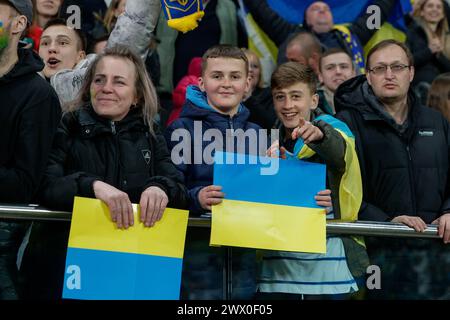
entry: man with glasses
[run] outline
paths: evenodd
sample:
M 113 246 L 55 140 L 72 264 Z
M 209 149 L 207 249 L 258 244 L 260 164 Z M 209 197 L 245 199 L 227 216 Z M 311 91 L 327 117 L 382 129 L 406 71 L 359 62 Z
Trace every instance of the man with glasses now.
M 385 40 L 376 45 L 369 53 L 367 59 L 367 74 L 356 77 L 342 84 L 338 89 L 335 95 L 336 108 L 342 111 L 336 116 L 348 124 L 355 136 L 363 183 L 363 201 L 359 216 L 363 220 L 402 223 L 421 233 L 427 228 L 427 224 L 437 224 L 439 236 L 445 244 L 450 243 L 450 198 L 449 155 L 450 137 L 449 124 L 443 116 L 434 110 L 422 106 L 410 88 L 414 75 L 413 58 L 408 48 L 402 43 L 392 40 Z M 416 294 L 423 273 L 412 273 L 413 263 L 405 267 L 405 261 L 429 251 L 430 243 L 415 239 L 408 245 L 404 239 L 400 244 L 391 239 L 385 243 L 379 238 L 373 247 L 368 247 L 373 262 L 381 263 L 382 276 L 393 276 L 382 283 L 383 292 L 399 298 L 417 298 L 406 294 Z M 437 288 L 434 293 L 449 290 L 448 278 L 443 284 L 446 288 Z M 391 270 L 383 275 L 384 258 L 386 263 L 384 271 Z M 403 295 L 395 296 L 400 290 L 404 290 Z M 443 246 L 442 252 L 449 250 Z M 424 273 L 432 273 L 429 269 Z

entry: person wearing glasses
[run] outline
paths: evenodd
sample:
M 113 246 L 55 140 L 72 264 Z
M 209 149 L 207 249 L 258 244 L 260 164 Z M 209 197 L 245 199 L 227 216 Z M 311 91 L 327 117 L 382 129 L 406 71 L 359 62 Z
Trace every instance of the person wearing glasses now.
M 400 223 L 408 226 L 421 233 L 427 228 L 427 224 L 437 224 L 440 241 L 435 240 L 437 245 L 420 239 L 404 240 L 398 242 L 394 239 L 377 238 L 367 244 L 371 263 L 380 266 L 382 290 L 371 290 L 371 294 L 385 298 L 416 298 L 421 279 L 419 275 L 412 270 L 415 265 L 410 259 L 417 259 L 422 254 L 431 252 L 428 247 L 442 247 L 435 257 L 442 252 L 449 252 L 445 244 L 450 243 L 450 198 L 449 159 L 450 136 L 449 123 L 439 112 L 421 105 L 411 89 L 411 83 L 415 73 L 412 53 L 404 44 L 394 40 L 384 40 L 370 50 L 367 57 L 366 75 L 360 75 L 341 84 L 335 95 L 336 108 L 340 111 L 336 117 L 347 123 L 355 137 L 363 184 L 363 201 L 359 215 L 360 220 Z M 448 279 L 442 283 L 436 285 L 434 293 L 448 290 Z

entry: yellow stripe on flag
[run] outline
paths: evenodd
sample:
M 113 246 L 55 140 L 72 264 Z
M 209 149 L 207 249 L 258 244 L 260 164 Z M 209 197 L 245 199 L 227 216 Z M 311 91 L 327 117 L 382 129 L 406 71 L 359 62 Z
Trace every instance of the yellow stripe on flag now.
M 183 258 L 184 246 L 186 232 L 188 220 L 188 211 L 175 209 L 166 208 L 164 213 L 162 219 L 151 228 L 147 228 L 139 221 L 139 206 L 133 203 L 134 219 L 134 225 L 126 230 L 118 229 L 111 219 L 108 207 L 101 200 L 76 197 L 74 204 L 74 209 L 68 246 L 74 248 L 79 248 L 119 252 L 154 255 L 177 258 Z
M 221 204 L 212 207 L 212 220 L 210 246 L 220 245 L 287 251 L 321 253 L 326 253 L 326 215 L 323 209 L 277 205 L 224 199 Z

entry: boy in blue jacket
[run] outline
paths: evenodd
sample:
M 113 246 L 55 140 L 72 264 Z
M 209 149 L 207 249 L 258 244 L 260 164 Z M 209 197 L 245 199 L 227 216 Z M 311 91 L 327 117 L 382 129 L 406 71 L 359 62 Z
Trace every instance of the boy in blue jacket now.
M 250 85 L 248 74 L 248 61 L 243 51 L 236 47 L 224 45 L 218 45 L 207 50 L 202 59 L 202 73 L 199 79 L 199 86 L 189 86 L 186 95 L 186 101 L 179 119 L 173 122 L 166 130 L 166 138 L 169 148 L 172 152 L 172 159 L 183 174 L 189 193 L 191 215 L 197 216 L 211 211 L 211 206 L 219 204 L 224 196 L 220 186 L 213 185 L 213 151 L 224 151 L 244 153 L 250 153 L 250 146 L 260 141 L 248 141 L 243 144 L 235 143 L 231 146 L 228 142 L 234 138 L 233 134 L 240 129 L 244 132 L 252 132 L 258 137 L 260 127 L 247 121 L 250 114 L 247 108 L 241 103 Z M 222 287 L 223 249 L 209 247 L 209 229 L 200 229 L 188 229 L 183 270 L 182 287 L 182 299 L 222 299 Z M 254 290 L 254 250 L 234 250 L 233 263 L 245 263 L 233 277 L 240 285 L 233 285 L 235 294 L 233 298 L 243 299 L 251 297 Z M 260 152 L 264 153 L 268 143 L 263 140 Z

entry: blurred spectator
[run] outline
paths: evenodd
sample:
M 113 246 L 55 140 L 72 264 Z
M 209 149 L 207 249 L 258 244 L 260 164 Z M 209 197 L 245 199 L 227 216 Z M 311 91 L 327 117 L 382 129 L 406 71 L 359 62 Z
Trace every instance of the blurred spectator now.
M 334 105 L 334 94 L 341 83 L 356 76 L 356 71 L 351 59 L 347 52 L 339 48 L 333 48 L 325 51 L 322 55 L 319 62 L 319 79 L 321 83 L 320 87 L 318 88 L 318 92 L 320 99 L 319 108 L 326 113 L 333 115 L 336 113 Z
M 341 25 L 338 28 L 333 21 L 333 15 L 328 4 L 321 1 L 315 1 L 306 9 L 302 26 L 295 24 L 289 22 L 279 15 L 268 5 L 266 0 L 257 1 L 253 0 L 244 0 L 245 5 L 249 10 L 257 23 L 263 30 L 275 43 L 280 49 L 278 54 L 285 57 L 284 48 L 291 34 L 304 30 L 313 32 L 325 48 L 341 48 L 351 55 L 356 66 L 360 66 L 364 55 L 362 46 L 366 44 L 378 29 L 369 29 L 366 24 L 370 14 L 364 12 L 356 21 L 347 26 Z M 380 20 L 382 24 L 388 18 L 389 14 L 394 7 L 396 0 L 376 0 L 371 4 L 378 6 L 381 10 L 381 15 Z M 357 41 L 351 47 L 349 43 L 348 38 Z M 279 64 L 287 60 L 279 60 Z
M 445 116 L 448 121 L 450 121 L 450 73 L 445 73 L 436 77 L 433 81 L 429 90 L 427 103 L 428 107 L 432 108 L 440 112 Z
M 118 16 L 124 12 L 127 0 L 113 0 L 108 7 L 108 8 L 105 14 L 103 22 L 108 32 L 111 32 L 117 20 Z
M 413 84 L 415 86 L 424 82 L 429 85 L 438 74 L 445 72 L 450 72 L 450 37 L 448 19 L 444 9 L 444 2 L 441 0 L 420 0 L 415 3 L 415 9 L 413 13 L 414 19 L 409 23 L 408 38 L 408 44 L 414 56 L 415 76 Z
M 52 19 L 57 17 L 62 4 L 62 0 L 33 0 L 34 11 L 33 12 L 33 23 L 29 29 L 27 36 L 33 40 L 33 48 L 37 53 L 39 50 L 40 40 L 43 29 L 46 24 Z
M 201 75 L 201 64 L 202 60 L 201 57 L 195 57 L 190 62 L 188 70 L 188 74 L 182 78 L 176 87 L 172 95 L 173 105 L 172 111 L 167 122 L 167 127 L 174 121 L 179 118 L 183 106 L 186 100 L 186 95 L 187 87 L 191 85 L 198 85 L 198 79 Z
M 243 48 L 242 49 L 243 51 L 247 57 L 249 64 L 249 72 L 250 84 L 250 88 L 247 94 L 246 93 L 246 98 L 250 97 L 253 93 L 255 90 L 263 88 L 263 83 L 261 65 L 259 58 L 254 52 L 249 49 Z
M 49 84 L 37 74 L 44 66 L 41 59 L 30 49 L 18 49 L 19 40 L 32 20 L 32 4 L 30 0 L 0 0 L 0 19 L 2 23 L 0 27 L 0 104 L 0 203 L 12 203 L 27 204 L 34 200 L 42 178 L 56 127 L 60 119 L 60 107 L 57 95 Z M 0 221 L 0 299 L 13 299 L 17 298 L 14 286 L 17 274 L 16 261 L 18 249 L 24 233 L 25 225 L 21 223 Z
M 317 76 L 319 75 L 319 61 L 322 54 L 322 48 L 320 43 L 317 37 L 313 34 L 309 32 L 299 32 L 291 38 L 287 44 L 286 49 L 285 55 L 287 60 L 290 61 L 297 62 L 306 66 L 308 66 L 314 71 Z
M 252 51 L 248 49 L 242 49 L 246 55 L 249 62 L 249 67 L 250 87 L 243 104 L 249 109 L 250 113 L 249 121 L 257 124 L 263 128 L 268 130 L 272 128 L 277 118 L 274 109 L 270 88 L 263 88 L 262 83 L 263 82 L 262 77 L 261 63 L 257 55 Z

